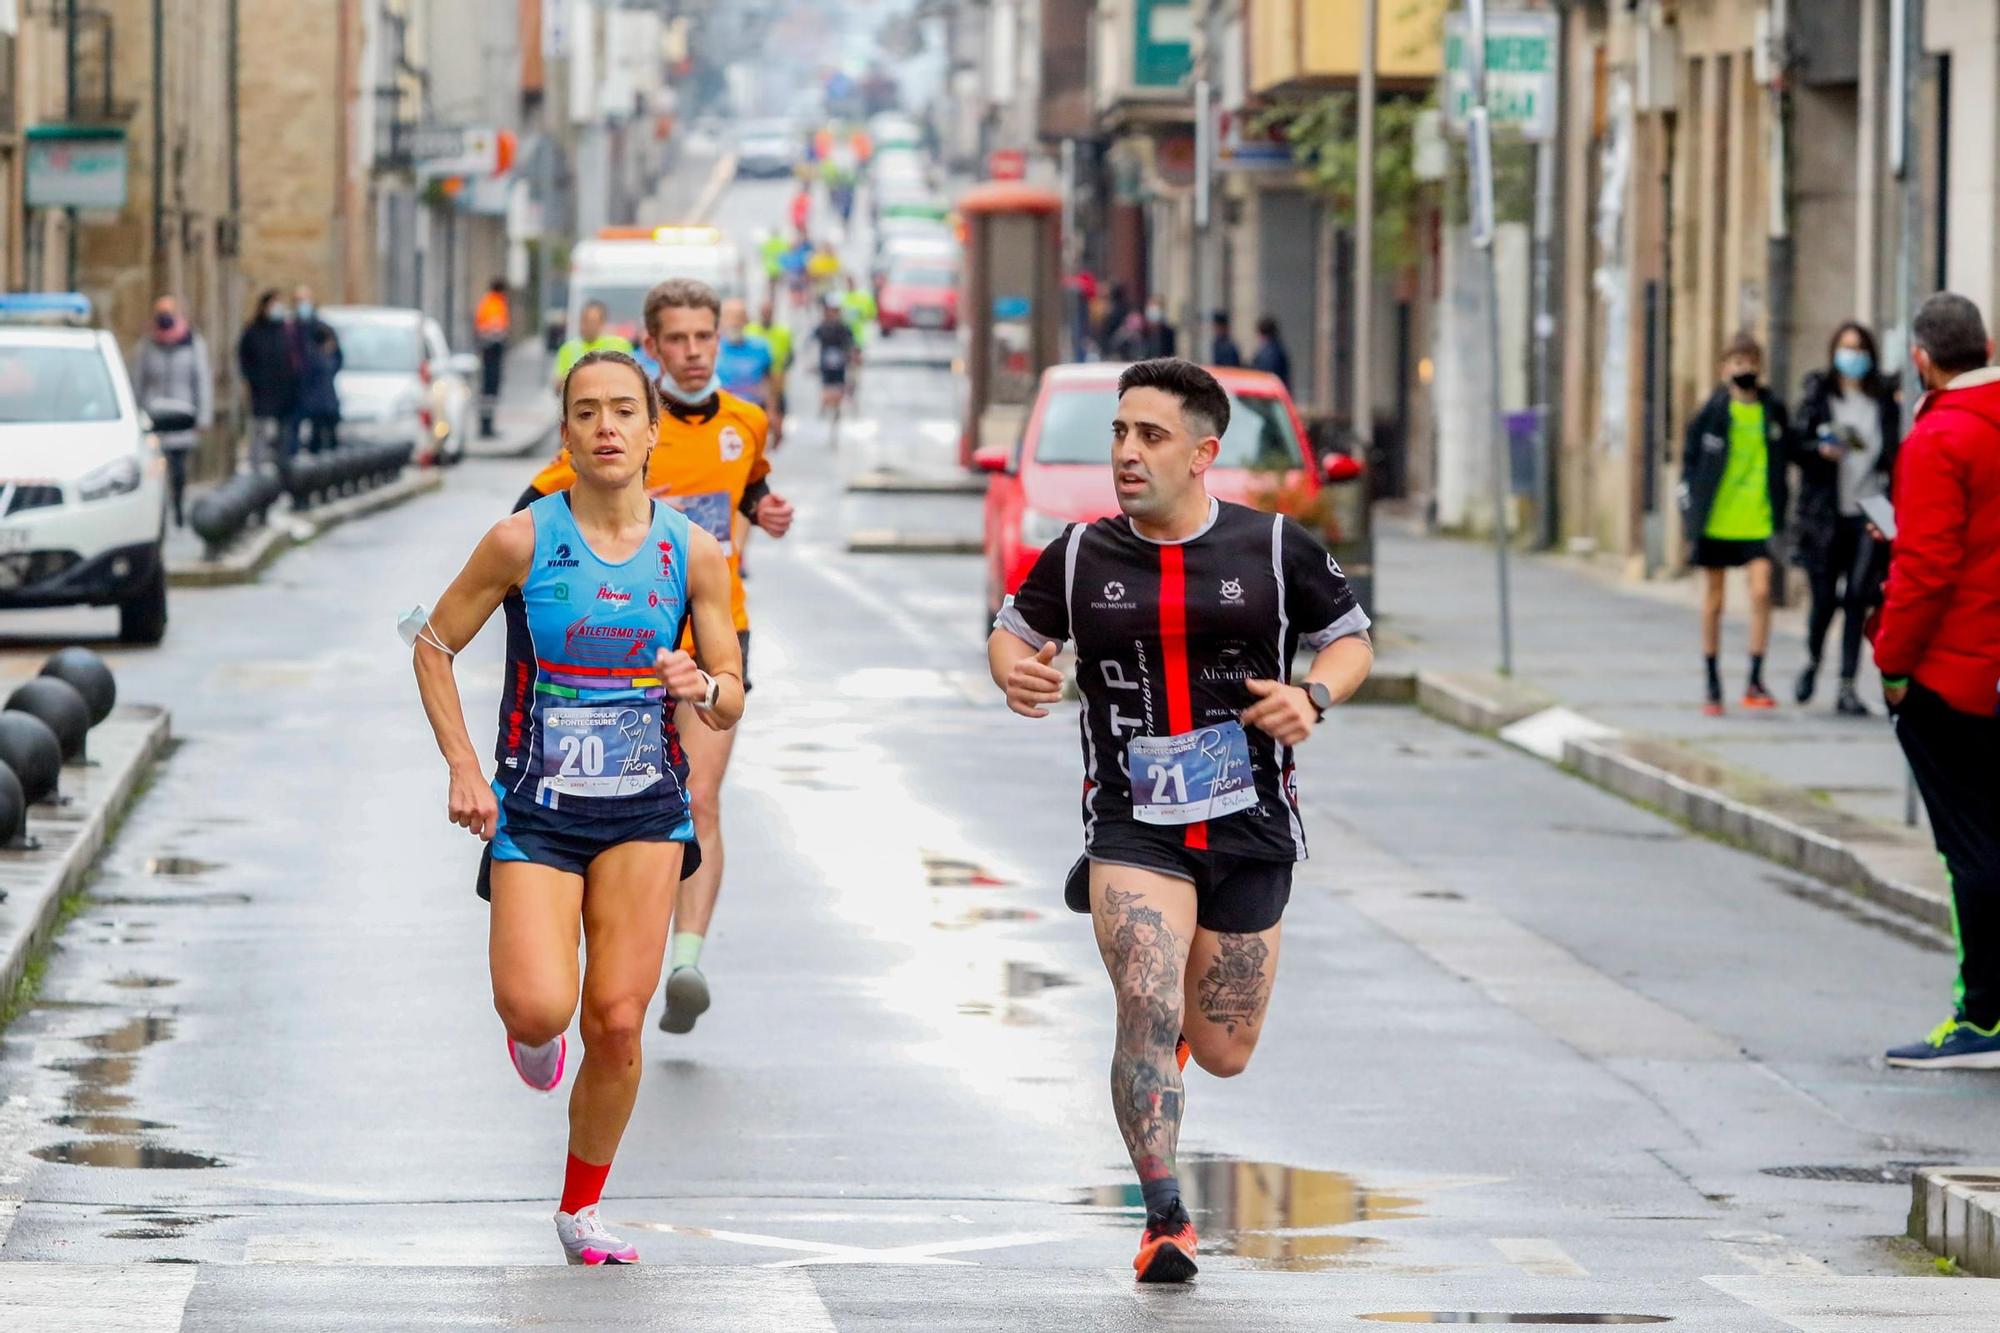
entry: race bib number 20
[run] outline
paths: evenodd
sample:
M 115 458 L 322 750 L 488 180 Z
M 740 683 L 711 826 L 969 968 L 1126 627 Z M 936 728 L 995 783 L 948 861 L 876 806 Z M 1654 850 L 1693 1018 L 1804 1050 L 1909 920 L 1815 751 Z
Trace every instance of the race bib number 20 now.
M 579 797 L 624 797 L 641 793 L 663 780 L 664 758 L 659 708 L 621 704 L 549 708 L 542 713 L 544 755 L 540 786 L 543 792 Z
M 1128 743 L 1126 759 L 1135 819 L 1148 824 L 1178 826 L 1219 818 L 1259 804 L 1251 771 L 1247 737 L 1240 723 L 1232 721 L 1167 737 L 1135 737 Z

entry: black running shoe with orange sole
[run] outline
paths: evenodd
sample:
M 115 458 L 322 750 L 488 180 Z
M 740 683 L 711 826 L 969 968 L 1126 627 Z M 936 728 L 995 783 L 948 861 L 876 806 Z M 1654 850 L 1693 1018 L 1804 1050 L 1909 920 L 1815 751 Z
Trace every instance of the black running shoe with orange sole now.
M 1140 1283 L 1184 1283 L 1193 1278 L 1198 1271 L 1195 1261 L 1197 1234 L 1191 1221 L 1183 1221 L 1175 1228 L 1156 1228 L 1150 1221 L 1133 1264 Z

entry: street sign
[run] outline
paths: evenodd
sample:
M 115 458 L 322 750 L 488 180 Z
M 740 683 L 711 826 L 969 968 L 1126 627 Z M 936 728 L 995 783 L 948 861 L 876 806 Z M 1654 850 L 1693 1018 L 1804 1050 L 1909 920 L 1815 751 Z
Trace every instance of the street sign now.
M 1511 132 L 1528 141 L 1552 139 L 1556 129 L 1559 17 L 1551 11 L 1494 14 L 1487 17 L 1486 58 L 1486 98 L 1490 129 L 1496 133 Z M 1451 133 L 1462 135 L 1468 125 L 1473 94 L 1466 58 L 1466 18 L 1461 12 L 1446 16 L 1444 113 Z
M 29 127 L 26 134 L 25 205 L 30 208 L 122 209 L 126 201 L 127 169 L 127 142 L 122 127 L 45 125 Z
M 1250 172 L 1261 171 L 1296 172 L 1298 164 L 1292 148 L 1281 127 L 1275 124 L 1260 131 L 1254 113 L 1244 109 L 1218 112 L 1219 130 L 1216 139 L 1214 162 L 1218 170 L 1229 172 Z
M 1025 178 L 1027 162 L 1025 151 L 1020 149 L 996 149 L 989 155 L 988 172 L 989 178 L 998 181 L 1018 181 Z
M 411 134 L 411 152 L 416 176 L 421 180 L 458 176 L 489 176 L 501 174 L 512 166 L 516 137 L 510 132 L 491 128 L 444 125 L 418 126 Z

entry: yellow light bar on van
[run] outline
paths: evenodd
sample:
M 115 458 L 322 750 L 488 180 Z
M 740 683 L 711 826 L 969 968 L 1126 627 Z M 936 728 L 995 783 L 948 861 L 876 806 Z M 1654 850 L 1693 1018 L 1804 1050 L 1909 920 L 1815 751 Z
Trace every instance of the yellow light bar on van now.
M 679 225 L 665 225 L 655 228 L 651 236 L 654 241 L 665 244 L 694 245 L 719 245 L 723 239 L 721 229 L 711 226 L 683 224 Z

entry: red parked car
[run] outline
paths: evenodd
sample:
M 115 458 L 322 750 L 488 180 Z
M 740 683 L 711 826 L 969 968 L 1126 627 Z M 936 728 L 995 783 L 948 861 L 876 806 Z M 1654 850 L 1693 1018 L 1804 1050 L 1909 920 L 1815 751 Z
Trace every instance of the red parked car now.
M 885 337 L 898 329 L 955 330 L 957 317 L 959 272 L 947 258 L 916 255 L 893 259 L 878 297 L 878 326 Z
M 1110 457 L 1120 363 L 1055 365 L 1044 372 L 1023 435 L 1012 449 L 993 447 L 975 453 L 974 464 L 991 474 L 983 510 L 988 617 L 1017 589 L 1041 552 L 1072 521 L 1090 521 L 1118 513 Z M 1329 455 L 1323 467 L 1315 467 L 1296 408 L 1282 382 L 1270 374 L 1245 369 L 1209 367 L 1231 398 L 1231 416 L 1217 461 L 1206 475 L 1209 493 L 1222 500 L 1253 504 L 1256 494 L 1278 480 L 1296 491 L 1314 494 L 1323 482 L 1351 480 L 1361 474 L 1359 461 L 1342 454 Z

